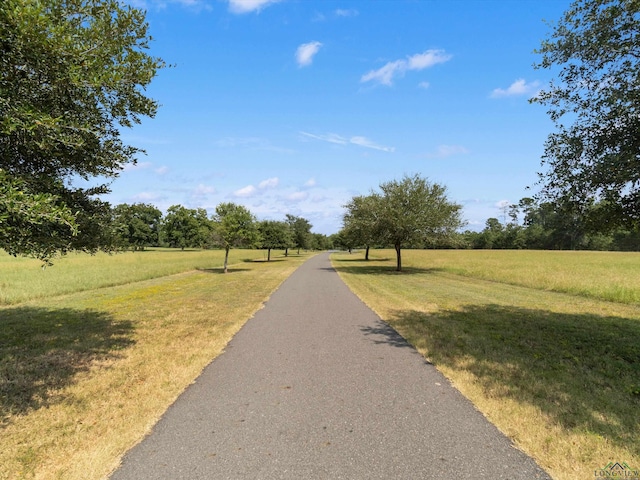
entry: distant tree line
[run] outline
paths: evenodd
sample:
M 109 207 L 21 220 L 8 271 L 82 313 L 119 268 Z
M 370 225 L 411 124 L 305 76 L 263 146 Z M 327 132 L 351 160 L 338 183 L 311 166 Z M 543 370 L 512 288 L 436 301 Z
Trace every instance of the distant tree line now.
M 287 255 L 290 248 L 299 250 L 327 249 L 331 247 L 330 239 L 324 235 L 311 232 L 312 225 L 307 219 L 288 214 L 283 221 L 271 220 L 259 221 L 246 207 L 232 203 L 222 203 L 216 207 L 215 212 L 210 218 L 204 208 L 190 209 L 180 205 L 174 205 L 168 208 L 165 215 L 153 205 L 141 203 L 116 205 L 113 209 L 111 221 L 107 228 L 110 232 L 112 244 L 119 249 L 143 250 L 148 247 L 160 246 L 178 248 L 224 248 L 228 255 L 229 249 L 237 247 L 260 248 L 268 250 L 268 260 L 271 260 L 271 249 L 282 249 Z
M 502 224 L 497 218 L 489 218 L 484 229 L 480 232 L 467 231 L 460 235 L 456 246 L 461 247 L 481 249 L 524 249 L 640 251 L 640 228 L 632 226 L 622 226 L 611 222 L 608 214 L 612 207 L 603 202 L 593 203 L 586 206 L 568 202 L 540 202 L 530 198 L 523 198 L 517 203 L 506 207 Z
M 330 238 L 333 247 L 347 250 L 360 249 L 364 251 L 365 259 L 369 259 L 369 249 L 395 247 L 398 255 L 398 269 L 401 269 L 399 248 L 434 249 L 518 249 L 640 251 L 640 227 L 631 225 L 623 226 L 610 218 L 611 206 L 602 201 L 587 204 L 565 201 L 547 202 L 532 198 L 523 198 L 517 204 L 505 205 L 503 209 L 502 221 L 497 218 L 489 218 L 482 231 L 458 231 L 462 223 L 459 217 L 460 207 L 446 199 L 445 188 L 416 176 L 381 185 L 382 192 L 353 197 L 345 206 L 342 229 Z

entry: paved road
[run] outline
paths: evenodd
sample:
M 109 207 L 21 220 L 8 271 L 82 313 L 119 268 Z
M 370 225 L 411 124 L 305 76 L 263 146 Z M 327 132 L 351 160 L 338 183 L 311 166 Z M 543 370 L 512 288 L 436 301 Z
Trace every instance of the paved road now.
M 114 473 L 111 480 L 174 479 L 524 479 L 550 479 L 533 461 L 518 450 L 424 359 L 348 290 L 330 264 L 327 253 L 309 259 L 272 296 L 267 303 L 232 340 L 224 353 L 208 366 L 196 382 L 185 391 L 154 428 L 151 434 L 125 456 L 121 468 Z

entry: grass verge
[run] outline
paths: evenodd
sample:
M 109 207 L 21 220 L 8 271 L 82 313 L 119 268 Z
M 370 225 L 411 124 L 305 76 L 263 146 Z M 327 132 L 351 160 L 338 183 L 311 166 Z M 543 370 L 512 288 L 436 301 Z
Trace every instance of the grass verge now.
M 406 272 L 394 273 L 394 251 L 376 251 L 368 263 L 353 255 L 339 254 L 332 257 L 334 266 L 351 289 L 433 363 L 497 426 L 558 479 L 594 478 L 594 472 L 611 462 L 624 462 L 636 469 L 640 467 L 640 309 L 635 306 L 545 291 L 546 286 L 534 282 L 528 287 L 511 285 L 513 277 L 529 275 L 526 268 L 508 272 L 503 284 L 497 272 L 490 281 L 469 276 L 472 269 L 463 265 L 464 252 L 443 252 L 445 259 L 459 254 L 455 268 L 464 268 L 466 276 L 456 275 L 444 268 L 438 252 L 412 252 L 405 256 Z M 619 267 L 614 263 L 607 268 L 614 271 Z M 555 275 L 551 268 L 544 277 Z M 525 257 L 530 252 L 516 252 Z
M 0 305 L 15 304 L 35 299 L 125 284 L 198 269 L 211 270 L 222 268 L 224 257 L 224 250 L 187 250 L 152 248 L 144 251 L 133 252 L 129 251 L 113 254 L 98 253 L 94 255 L 79 253 L 71 253 L 56 260 L 54 266 L 43 269 L 39 260 L 22 257 L 13 257 L 0 250 Z M 241 263 L 245 260 L 253 260 L 266 259 L 266 251 L 232 249 L 230 253 L 230 264 Z
M 103 478 L 117 466 L 120 457 L 147 433 L 166 409 L 214 357 L 221 353 L 229 340 L 273 292 L 307 257 L 290 256 L 271 263 L 249 261 L 234 265 L 229 274 L 219 274 L 220 270 L 206 268 L 129 284 L 38 300 L 0 308 L 0 474 L 0 478 L 75 479 Z

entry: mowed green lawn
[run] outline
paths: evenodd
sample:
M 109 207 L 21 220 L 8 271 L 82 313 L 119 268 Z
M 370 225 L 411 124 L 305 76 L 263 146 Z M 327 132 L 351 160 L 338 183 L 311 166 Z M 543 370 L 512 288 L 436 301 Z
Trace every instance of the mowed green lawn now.
M 57 260 L 54 266 L 42 271 L 37 261 L 0 255 L 0 275 L 4 305 L 0 305 L 0 479 L 102 479 L 118 465 L 119 458 L 148 432 L 163 412 L 213 358 L 222 352 L 226 344 L 272 293 L 308 256 L 272 252 L 272 261 L 267 264 L 265 252 L 253 250 L 231 250 L 230 273 L 222 274 L 223 251 L 152 250 L 114 255 L 73 255 Z
M 495 424 L 557 479 L 590 479 L 610 462 L 625 462 L 634 469 L 640 469 L 640 254 L 603 252 L 479 251 L 403 251 L 404 273 L 395 273 L 395 252 L 391 250 L 372 251 L 370 262 L 364 261 L 362 253 L 332 255 L 333 264 L 351 289 L 432 362 Z

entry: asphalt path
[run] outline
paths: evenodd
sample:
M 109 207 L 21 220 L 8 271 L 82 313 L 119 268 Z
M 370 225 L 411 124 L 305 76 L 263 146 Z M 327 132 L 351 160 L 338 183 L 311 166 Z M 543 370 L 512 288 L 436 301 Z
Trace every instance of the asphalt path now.
M 215 359 L 169 409 L 144 440 L 125 455 L 121 467 L 112 475 L 111 480 L 174 479 L 495 479 L 526 480 L 550 478 L 533 460 L 517 449 L 435 369 L 347 288 L 330 264 L 328 253 L 310 258 L 280 286 L 261 310 L 237 333 L 222 355 Z

